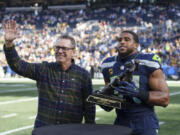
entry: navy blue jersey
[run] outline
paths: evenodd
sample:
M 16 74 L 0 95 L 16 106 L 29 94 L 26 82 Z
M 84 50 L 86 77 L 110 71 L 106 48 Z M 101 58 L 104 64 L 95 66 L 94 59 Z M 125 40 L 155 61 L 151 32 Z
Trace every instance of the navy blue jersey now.
M 111 81 L 122 72 L 124 72 L 125 68 L 124 63 L 125 65 L 125 62 L 135 59 L 139 61 L 138 70 L 133 73 L 133 81 L 138 88 L 145 91 L 149 91 L 150 89 L 149 85 L 148 84 L 148 79 L 151 74 L 156 70 L 161 68 L 160 59 L 158 55 L 154 54 L 150 54 L 136 53 L 136 54 L 129 56 L 124 59 L 122 59 L 118 56 L 116 56 L 110 57 L 104 60 L 101 66 L 102 73 L 104 77 L 105 80 Z M 122 118 L 126 120 L 128 119 L 132 119 L 138 116 L 149 115 L 147 114 L 153 115 L 153 118 L 155 122 L 156 123 L 154 128 L 159 128 L 158 121 L 156 114 L 154 112 L 154 106 L 149 105 L 137 98 L 133 97 L 130 101 L 131 105 L 130 108 L 126 109 L 122 109 L 120 110 L 116 109 L 117 117 L 117 119 Z

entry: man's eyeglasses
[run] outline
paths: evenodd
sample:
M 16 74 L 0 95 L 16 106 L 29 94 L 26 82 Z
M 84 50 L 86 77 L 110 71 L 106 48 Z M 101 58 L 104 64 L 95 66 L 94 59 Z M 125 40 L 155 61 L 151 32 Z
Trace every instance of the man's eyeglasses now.
M 54 50 L 57 51 L 59 51 L 61 49 L 63 51 L 73 50 L 75 48 L 62 47 L 58 46 L 54 46 Z

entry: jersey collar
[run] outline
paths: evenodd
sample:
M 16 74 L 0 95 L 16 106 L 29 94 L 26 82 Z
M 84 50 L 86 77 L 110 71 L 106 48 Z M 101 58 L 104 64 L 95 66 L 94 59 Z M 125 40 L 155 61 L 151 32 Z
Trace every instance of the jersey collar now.
M 139 52 L 137 52 L 133 54 L 124 58 L 121 58 L 118 54 L 117 59 L 117 61 L 123 61 L 121 62 L 125 61 L 123 62 L 134 59 L 139 55 Z

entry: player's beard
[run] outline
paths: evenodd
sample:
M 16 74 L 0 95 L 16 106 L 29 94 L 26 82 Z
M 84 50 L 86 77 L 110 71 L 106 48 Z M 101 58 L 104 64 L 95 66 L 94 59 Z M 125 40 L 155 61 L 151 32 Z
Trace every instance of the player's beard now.
M 122 58 L 124 58 L 134 53 L 134 49 L 125 48 L 128 49 L 124 52 L 120 51 L 121 50 L 117 47 L 116 46 L 116 51 L 117 51 L 119 56 Z

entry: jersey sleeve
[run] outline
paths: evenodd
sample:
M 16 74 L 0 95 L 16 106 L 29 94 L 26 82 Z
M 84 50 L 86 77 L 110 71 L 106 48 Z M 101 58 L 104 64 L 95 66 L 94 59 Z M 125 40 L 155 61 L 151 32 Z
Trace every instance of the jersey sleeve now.
M 102 73 L 105 80 L 109 80 L 110 76 L 109 78 L 108 67 L 108 62 L 105 60 L 104 60 L 101 66 L 101 73 Z
M 156 70 L 161 69 L 161 58 L 156 54 L 147 54 L 149 55 L 145 55 L 144 54 L 143 59 L 140 60 L 140 64 L 144 66 L 145 66 L 146 71 L 145 69 L 145 71 L 147 75 L 153 74 L 152 73 Z

